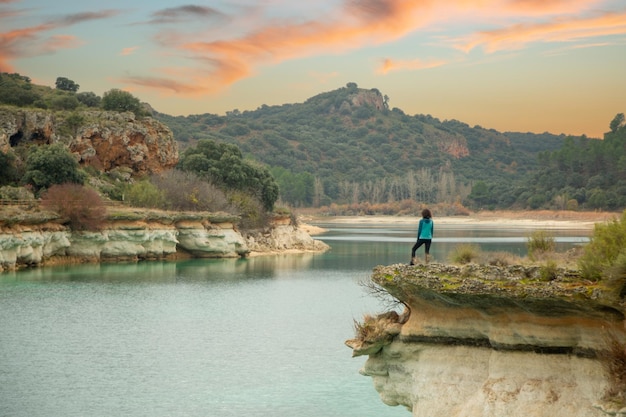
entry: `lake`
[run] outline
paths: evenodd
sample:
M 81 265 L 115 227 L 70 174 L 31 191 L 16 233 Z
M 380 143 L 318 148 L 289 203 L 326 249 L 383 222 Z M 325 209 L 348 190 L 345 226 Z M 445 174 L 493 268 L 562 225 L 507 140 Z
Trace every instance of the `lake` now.
M 371 379 L 358 374 L 366 358 L 354 358 L 343 342 L 353 336 L 353 319 L 384 310 L 377 300 L 368 295 L 359 283 L 367 279 L 374 265 L 408 262 L 417 224 L 349 224 L 315 223 L 328 231 L 316 237 L 333 247 L 328 253 L 268 256 L 251 258 L 52 267 L 0 274 L 0 415 L 5 417 L 102 416 L 331 417 L 374 417 L 411 416 L 405 408 L 384 406 L 373 387 Z M 472 242 L 486 250 L 509 251 L 523 257 L 529 229 L 477 227 L 450 224 L 437 227 L 431 253 L 435 261 L 442 262 L 458 244 Z M 587 242 L 590 230 L 556 230 L 552 231 L 560 251 Z M 423 258 L 423 247 L 417 254 Z

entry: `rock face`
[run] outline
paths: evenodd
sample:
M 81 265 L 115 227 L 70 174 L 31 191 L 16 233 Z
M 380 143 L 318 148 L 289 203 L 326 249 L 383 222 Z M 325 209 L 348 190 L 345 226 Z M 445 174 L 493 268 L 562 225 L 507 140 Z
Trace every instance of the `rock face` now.
M 561 270 L 546 279 L 538 268 L 511 267 L 507 268 L 468 266 L 464 268 L 436 264 L 414 267 L 399 265 L 375 268 L 372 280 L 407 306 L 406 311 L 390 322 L 390 315 L 371 317 L 361 327 L 362 333 L 345 343 L 353 349 L 353 356 L 370 355 L 361 373 L 372 378 L 375 386 L 385 404 L 406 406 L 416 416 L 520 417 L 524 416 L 583 417 L 604 416 L 609 408 L 603 399 L 609 387 L 609 380 L 600 358 L 610 339 L 624 341 L 624 317 L 619 303 L 600 284 L 581 281 L 574 271 Z
M 17 108 L 1 108 L 0 113 L 0 151 L 6 152 L 12 147 L 24 144 L 44 145 L 60 142 L 67 144 L 71 152 L 75 154 L 81 165 L 94 167 L 99 170 L 108 171 L 118 167 L 126 167 L 140 175 L 160 172 L 176 165 L 179 157 L 177 145 L 169 128 L 161 123 L 149 117 L 139 119 L 131 112 L 124 113 L 101 111 L 80 111 L 72 113 L 53 113 L 48 111 Z
M 285 251 L 299 251 L 324 252 L 330 248 L 327 244 L 321 241 L 313 239 L 309 234 L 290 223 L 289 219 L 278 219 L 273 222 L 272 226 L 255 233 L 247 233 L 245 237 L 246 243 L 251 252 L 258 253 L 287 252 Z
M 124 220 L 110 221 L 101 231 L 73 233 L 62 226 L 53 222 L 4 226 L 0 226 L 0 271 L 26 267 L 41 266 L 55 263 L 129 261 L 186 258 L 222 258 L 247 256 L 251 251 L 241 233 L 237 231 L 232 222 L 220 220 L 212 222 L 206 219 L 184 219 L 171 222 L 165 221 Z M 257 240 L 253 249 L 259 253 L 275 253 L 278 246 L 282 251 L 295 250 L 325 251 L 328 247 L 324 244 L 314 240 L 304 232 L 296 231 L 294 239 L 284 230 L 284 226 L 278 225 L 275 232 L 269 234 L 277 238 L 270 248 Z M 299 239 L 303 232 L 308 238 Z

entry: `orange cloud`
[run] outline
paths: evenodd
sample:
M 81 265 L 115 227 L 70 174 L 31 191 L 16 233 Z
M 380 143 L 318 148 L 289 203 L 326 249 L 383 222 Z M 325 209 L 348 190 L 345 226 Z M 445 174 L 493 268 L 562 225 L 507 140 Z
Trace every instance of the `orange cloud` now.
M 626 12 L 621 13 L 606 13 L 602 15 L 590 18 L 577 18 L 565 19 L 559 18 L 547 23 L 529 24 L 518 24 L 504 29 L 481 32 L 456 43 L 456 47 L 464 52 L 468 52 L 477 47 L 482 47 L 487 53 L 491 53 L 502 50 L 520 49 L 531 43 L 544 42 L 566 42 L 611 35 L 626 35 Z
M 575 13 L 593 7 L 598 4 L 598 0 L 511 0 L 506 2 L 504 10 L 517 14 L 520 13 L 527 16 L 538 15 L 551 15 Z
M 174 47 L 190 55 L 192 59 L 203 62 L 210 67 L 208 74 L 199 78 L 202 84 L 197 86 L 193 91 L 198 94 L 218 91 L 254 73 L 257 66 L 272 62 L 278 62 L 319 53 L 338 52 L 356 48 L 368 44 L 379 44 L 402 37 L 424 21 L 432 0 L 415 1 L 405 0 L 371 0 L 362 2 L 348 2 L 347 6 L 338 13 L 337 18 L 295 23 L 273 24 L 259 29 L 237 39 L 202 42 L 178 42 L 175 35 L 160 35 L 158 40 L 167 46 Z M 166 89 L 171 89 L 168 83 L 163 83 Z
M 579 14 L 598 4 L 599 0 L 453 0 L 444 2 L 432 0 L 344 0 L 344 5 L 330 15 L 307 21 L 269 21 L 260 26 L 258 21 L 248 23 L 245 27 L 256 28 L 239 37 L 214 40 L 190 40 L 184 33 L 167 31 L 156 35 L 155 39 L 165 50 L 181 53 L 187 58 L 201 64 L 192 77 L 194 83 L 179 81 L 190 78 L 174 78 L 176 82 L 169 82 L 167 78 L 125 77 L 125 81 L 146 87 L 195 94 L 215 93 L 244 78 L 253 75 L 260 66 L 318 54 L 339 53 L 371 45 L 379 45 L 399 39 L 423 27 L 435 27 L 438 22 L 450 23 L 451 19 L 471 23 L 477 17 L 479 22 L 519 21 L 524 18 Z M 626 21 L 622 15 L 617 15 L 611 29 L 608 14 L 604 18 L 590 19 L 573 19 L 568 22 L 555 19 L 552 23 L 532 24 L 519 24 L 506 29 L 480 32 L 464 38 L 453 40 L 453 47 L 468 52 L 477 47 L 483 47 L 488 53 L 503 49 L 516 49 L 533 42 L 558 41 L 599 36 L 603 34 L 623 33 L 618 20 Z M 385 75 L 389 71 L 431 68 L 446 64 L 440 60 L 398 60 L 386 59 L 376 71 Z M 167 22 L 191 16 L 212 15 L 215 10 L 176 8 L 153 13 L 154 22 Z M 215 36 L 215 31 L 207 30 Z
M 122 82 L 151 89 L 166 90 L 176 93 L 189 94 L 194 93 L 196 89 L 194 85 L 180 82 L 165 78 L 153 77 L 127 77 L 119 79 Z
M 424 61 L 419 59 L 407 60 L 402 60 L 384 59 L 382 63 L 377 70 L 377 73 L 382 74 L 386 74 L 391 71 L 406 70 L 417 70 L 433 68 L 445 65 L 447 62 L 443 60 L 430 60 Z

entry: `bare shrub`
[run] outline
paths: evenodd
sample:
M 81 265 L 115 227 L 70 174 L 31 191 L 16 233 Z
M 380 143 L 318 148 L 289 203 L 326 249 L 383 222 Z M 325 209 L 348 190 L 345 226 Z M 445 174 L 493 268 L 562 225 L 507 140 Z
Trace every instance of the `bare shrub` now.
M 377 299 L 384 308 L 389 310 L 394 309 L 403 304 L 405 308 L 409 308 L 407 304 L 390 294 L 385 288 L 379 285 L 373 281 L 369 278 L 364 278 L 357 283 L 361 286 L 369 296 Z
M 461 264 L 466 264 L 476 260 L 480 257 L 481 253 L 479 246 L 474 244 L 463 244 L 458 246 L 451 252 L 450 257 L 450 261 Z
M 512 253 L 504 251 L 496 251 L 494 252 L 484 252 L 482 255 L 483 263 L 490 265 L 503 267 L 522 263 L 522 260 L 516 255 Z
M 224 192 L 213 184 L 207 181 L 202 179 L 193 173 L 176 170 L 171 170 L 159 175 L 153 175 L 150 180 L 159 189 L 164 192 L 169 208 L 176 210 L 187 211 L 208 211 L 212 212 L 225 211 L 231 211 L 231 206 Z
M 368 341 L 378 340 L 386 337 L 386 331 L 385 322 L 372 315 L 366 314 L 363 318 L 362 322 L 355 320 L 354 321 L 355 338 L 359 340 Z
M 99 194 L 94 190 L 78 184 L 70 183 L 54 185 L 47 190 L 42 197 L 41 205 L 50 210 L 54 211 L 67 220 L 69 227 L 73 230 L 97 230 L 101 228 L 105 218 L 106 212 L 106 208 Z
M 599 357 L 606 375 L 608 381 L 608 385 L 605 394 L 605 399 L 616 401 L 623 403 L 626 399 L 626 346 L 613 334 L 606 335 L 606 350 L 600 352 Z

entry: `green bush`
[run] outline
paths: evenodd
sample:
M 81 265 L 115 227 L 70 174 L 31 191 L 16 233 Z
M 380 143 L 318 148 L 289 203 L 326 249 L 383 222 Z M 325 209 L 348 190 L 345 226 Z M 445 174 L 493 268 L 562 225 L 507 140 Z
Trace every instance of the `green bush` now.
M 540 266 L 539 273 L 540 279 L 543 281 L 552 281 L 558 277 L 558 269 L 556 261 L 552 260 L 547 260 L 544 265 Z
M 626 256 L 626 211 L 624 211 L 619 219 L 615 219 L 605 223 L 596 223 L 593 234 L 589 243 L 585 246 L 584 251 L 578 262 L 581 273 L 584 278 L 592 280 L 598 280 L 604 277 L 610 272 L 611 268 L 615 267 L 619 260 Z
M 103 109 L 111 111 L 125 112 L 129 111 L 134 113 L 138 117 L 144 116 L 144 112 L 140 100 L 128 92 L 117 89 L 113 89 L 104 93 L 104 94 L 100 102 Z
M 41 206 L 56 212 L 68 221 L 69 226 L 73 230 L 96 230 L 100 229 L 104 221 L 106 214 L 106 209 L 102 200 L 98 193 L 94 190 L 81 185 L 68 183 L 68 184 L 53 185 L 42 195 Z
M 143 180 L 135 183 L 128 188 L 125 195 L 125 199 L 131 206 L 149 208 L 157 208 L 164 209 L 168 208 L 165 193 L 147 180 Z
M 36 192 L 51 187 L 52 185 L 68 183 L 83 184 L 86 178 L 85 172 L 81 171 L 78 163 L 76 159 L 64 145 L 60 144 L 54 144 L 50 145 L 30 147 L 26 160 L 26 172 L 21 182 L 32 185 Z
M 555 238 L 549 233 L 545 231 L 541 230 L 536 231 L 532 232 L 527 241 L 527 248 L 529 256 L 532 259 L 538 255 L 547 253 L 554 252 L 555 248 Z
M 16 165 L 16 157 L 12 152 L 4 153 L 0 151 L 0 185 L 5 185 L 14 183 L 18 179 L 18 175 Z

